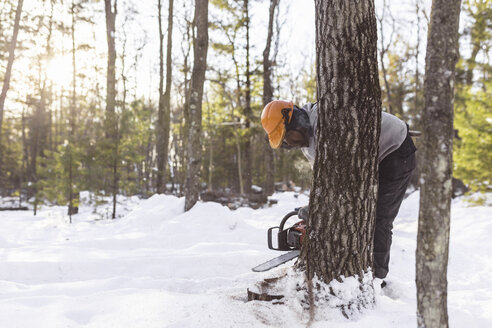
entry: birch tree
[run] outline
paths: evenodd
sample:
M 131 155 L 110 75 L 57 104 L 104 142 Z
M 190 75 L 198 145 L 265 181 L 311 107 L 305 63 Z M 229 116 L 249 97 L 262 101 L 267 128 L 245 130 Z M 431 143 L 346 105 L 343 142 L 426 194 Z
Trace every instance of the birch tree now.
M 447 300 L 447 270 L 449 246 L 450 214 L 452 187 L 453 112 L 454 80 L 456 63 L 458 59 L 458 30 L 461 0 L 433 0 L 426 55 L 426 69 L 424 85 L 425 108 L 422 117 L 423 135 L 421 145 L 422 158 L 420 203 L 416 258 L 417 318 L 419 327 L 448 327 Z

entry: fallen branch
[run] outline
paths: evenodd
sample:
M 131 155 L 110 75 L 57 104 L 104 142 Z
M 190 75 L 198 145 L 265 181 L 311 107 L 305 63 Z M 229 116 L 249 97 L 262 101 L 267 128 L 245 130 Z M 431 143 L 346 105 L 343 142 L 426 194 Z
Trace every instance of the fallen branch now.
M 0 208 L 0 211 L 25 211 L 29 210 L 28 207 L 2 207 L 4 208 Z

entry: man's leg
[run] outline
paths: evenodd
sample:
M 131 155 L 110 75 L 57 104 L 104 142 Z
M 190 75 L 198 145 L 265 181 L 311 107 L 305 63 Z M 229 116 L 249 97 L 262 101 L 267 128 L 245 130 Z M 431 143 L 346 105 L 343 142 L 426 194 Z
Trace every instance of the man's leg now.
M 392 236 L 393 222 L 397 215 L 412 173 L 416 165 L 415 148 L 410 136 L 407 137 L 399 149 L 387 156 L 379 165 L 379 181 L 378 198 L 376 210 L 376 216 L 374 242 L 374 273 L 375 277 L 383 279 L 388 274 L 389 268 L 390 251 L 392 240 Z
M 396 181 L 379 180 L 378 200 L 377 204 L 376 213 L 374 244 L 374 257 L 375 277 L 380 278 L 385 278 L 388 272 L 389 268 L 390 250 L 392 242 L 392 236 L 393 222 L 397 215 L 410 179 L 410 173 L 406 176 Z

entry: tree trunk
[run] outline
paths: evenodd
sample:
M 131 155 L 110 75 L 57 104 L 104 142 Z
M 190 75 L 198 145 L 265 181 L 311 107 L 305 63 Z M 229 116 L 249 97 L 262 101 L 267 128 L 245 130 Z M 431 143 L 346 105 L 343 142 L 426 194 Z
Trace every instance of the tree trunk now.
M 213 189 L 213 172 L 214 164 L 213 166 L 214 146 L 214 132 L 211 132 L 209 136 L 209 141 L 208 146 L 209 150 L 208 177 L 207 190 L 211 192 Z M 208 104 L 208 100 L 207 103 L 207 109 L 208 125 L 212 127 L 210 106 Z
M 270 54 L 273 31 L 273 27 L 275 12 L 279 2 L 279 0 L 271 0 L 270 2 L 268 30 L 266 44 L 263 54 L 263 78 L 264 82 L 263 87 L 263 106 L 266 106 L 273 98 L 272 73 L 272 63 L 270 59 Z M 274 190 L 275 165 L 274 160 L 274 150 L 271 148 L 267 139 L 265 139 L 263 143 L 265 156 L 266 178 L 264 190 L 267 195 L 273 194 Z
M 318 100 L 317 151 L 314 167 L 314 175 L 312 189 L 310 196 L 310 209 L 307 241 L 303 243 L 302 256 L 309 281 L 315 275 L 326 283 L 343 276 L 348 277 L 357 275 L 360 279 L 372 267 L 373 257 L 373 241 L 377 191 L 378 146 L 381 115 L 381 94 L 378 77 L 377 54 L 377 31 L 374 4 L 372 0 L 365 0 L 356 2 L 349 0 L 335 2 L 316 0 L 316 31 Z
M 17 38 L 19 29 L 21 12 L 22 12 L 23 0 L 18 0 L 15 18 L 13 33 L 12 39 L 9 46 L 9 55 L 1 93 L 0 96 L 0 151 L 1 149 L 1 141 L 3 118 L 4 110 L 4 106 L 9 86 L 12 68 L 15 56 L 15 50 L 17 42 Z
M 250 75 L 251 77 L 250 66 L 250 27 L 249 4 L 249 0 L 244 0 L 244 9 L 246 33 L 246 73 L 245 71 L 246 79 L 245 102 L 244 112 L 246 121 L 245 123 L 246 127 L 246 139 L 244 152 L 245 156 L 244 185 L 244 190 L 248 195 L 251 191 L 252 181 L 252 166 L 251 133 L 251 120 L 253 119 L 253 115 L 251 107 L 251 82 Z
M 158 15 L 159 37 L 159 93 L 158 114 L 156 130 L 157 134 L 156 139 L 157 165 L 157 172 L 156 187 L 157 193 L 164 193 L 164 180 L 166 159 L 164 157 L 164 125 L 165 118 L 164 107 L 164 54 L 163 49 L 164 45 L 164 35 L 162 27 L 162 7 L 161 0 L 158 0 Z
M 423 135 L 422 140 L 422 148 L 424 164 L 421 170 L 421 188 L 416 260 L 417 310 L 418 327 L 448 327 L 447 300 L 447 272 L 449 241 L 450 217 L 450 208 L 452 192 L 453 91 L 455 66 L 458 58 L 458 30 L 461 0 L 446 1 L 442 0 L 433 0 L 430 26 L 427 45 L 425 83 L 424 89 L 425 107 L 422 118 Z
M 159 104 L 157 128 L 157 167 L 157 181 L 156 185 L 158 193 L 163 193 L 165 190 L 166 179 L 165 178 L 167 169 L 170 127 L 170 91 L 172 80 L 172 40 L 173 18 L 173 0 L 169 0 L 167 45 L 166 66 L 166 88 L 164 92 L 164 73 L 163 44 L 164 36 L 162 28 L 161 9 L 161 0 L 158 0 L 158 13 L 159 27 L 160 49 L 160 72 L 159 93 Z
M 72 223 L 72 215 L 78 213 L 78 207 L 74 205 L 74 200 L 78 198 L 78 193 L 74 195 L 73 186 L 73 148 L 75 128 L 76 97 L 76 56 L 75 33 L 75 5 L 73 0 L 72 2 L 71 10 L 72 22 L 71 30 L 72 44 L 72 70 L 73 68 L 72 77 L 72 94 L 70 106 L 70 116 L 69 120 L 70 124 L 69 139 L 69 145 L 68 149 L 69 153 L 69 170 L 68 174 L 69 178 L 69 204 L 68 208 L 69 222 Z
M 108 56 L 107 75 L 106 114 L 106 125 L 107 123 L 106 131 L 107 137 L 114 139 L 116 135 L 115 114 L 116 92 L 116 72 L 115 68 L 116 62 L 115 33 L 115 23 L 117 11 L 117 0 L 114 0 L 114 5 L 112 6 L 112 0 L 105 0 L 105 6 L 106 22 L 107 34 Z
M 19 195 L 19 207 L 21 207 L 22 191 L 24 183 L 25 178 L 24 176 L 26 171 L 26 167 L 28 159 L 28 156 L 26 144 L 26 135 L 25 130 L 26 126 L 25 109 L 23 106 L 22 111 L 21 122 L 22 150 L 22 163 L 20 172 Z M 26 197 L 28 197 L 28 195 L 26 192 Z
M 106 136 L 112 148 L 112 158 L 110 167 L 112 172 L 112 186 L 111 191 L 113 195 L 113 209 L 112 218 L 116 218 L 116 194 L 118 190 L 118 179 L 117 175 L 118 159 L 118 124 L 115 111 L 116 101 L 116 68 L 115 27 L 115 23 L 117 11 L 117 0 L 114 0 L 113 6 L 111 0 L 105 0 L 105 7 L 107 34 L 108 54 L 107 79 L 106 110 Z
M 200 189 L 200 172 L 202 157 L 201 145 L 202 115 L 202 103 L 203 89 L 207 64 L 208 38 L 208 0 L 196 0 L 195 5 L 195 17 L 194 21 L 197 31 L 196 37 L 194 41 L 194 63 L 191 80 L 191 85 L 189 107 L 189 111 L 187 157 L 187 167 L 185 187 L 185 211 L 191 209 L 198 200 Z
M 414 54 L 415 62 L 415 74 L 414 97 L 413 113 L 411 113 L 412 120 L 412 124 L 411 128 L 415 130 L 421 130 L 421 114 L 423 110 L 421 110 L 421 101 L 420 74 L 419 66 L 420 46 L 420 35 L 421 27 L 420 20 L 421 22 L 420 11 L 421 13 L 420 2 L 422 0 L 416 0 L 415 8 L 416 18 L 416 37 L 415 56 Z M 423 159 L 422 158 L 422 153 L 417 151 L 416 155 L 417 165 L 413 173 L 410 181 L 410 185 L 413 185 L 416 189 L 420 188 L 420 183 L 419 181 L 421 164 Z M 420 146 L 420 140 L 414 140 L 417 148 L 421 147 Z
M 172 44 L 173 22 L 173 8 L 174 0 L 169 0 L 168 17 L 167 51 L 166 56 L 166 86 L 164 96 L 164 126 L 163 133 L 164 131 L 163 148 L 163 157 L 165 161 L 163 169 L 164 175 L 167 168 L 168 158 L 169 140 L 170 136 L 171 116 L 171 98 L 172 76 Z M 166 182 L 164 178 L 164 188 Z
M 182 137 L 181 145 L 179 154 L 181 161 L 181 167 L 179 177 L 179 197 L 183 196 L 185 191 L 187 162 L 188 157 L 187 155 L 188 137 L 189 139 L 188 128 L 190 120 L 189 118 L 190 90 L 190 83 L 189 74 L 191 69 L 189 61 L 194 35 L 193 23 L 187 20 L 186 21 L 186 47 L 182 47 L 183 53 L 183 65 L 182 69 L 184 77 L 184 85 L 183 89 L 184 93 L 183 120 L 182 124 L 180 124 L 180 134 Z
M 145 165 L 144 172 L 145 170 L 144 178 L 145 176 L 145 197 L 148 197 L 151 193 L 151 171 L 153 166 L 152 163 L 152 156 L 153 146 L 151 129 L 150 127 L 152 123 L 152 118 L 149 123 L 149 131 L 146 150 Z
M 236 159 L 237 167 L 237 176 L 239 193 L 244 195 L 242 161 L 241 148 L 238 129 L 241 128 L 239 116 L 236 120 L 233 107 L 232 114 L 232 120 L 239 125 L 237 126 L 232 126 L 234 138 L 235 138 L 237 155 Z M 242 107 L 241 95 L 242 93 L 241 86 L 240 69 L 238 60 L 236 58 L 234 41 L 231 40 L 232 52 L 232 59 L 234 63 L 236 76 L 236 105 L 238 109 Z

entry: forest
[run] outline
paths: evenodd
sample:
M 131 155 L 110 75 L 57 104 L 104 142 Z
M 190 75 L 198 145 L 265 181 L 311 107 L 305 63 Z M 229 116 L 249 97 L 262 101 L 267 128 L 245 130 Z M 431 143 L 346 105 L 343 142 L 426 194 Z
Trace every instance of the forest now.
M 386 0 L 335 1 L 263 0 L 3 0 L 0 5 L 0 183 L 0 322 L 13 327 L 369 327 L 442 327 L 455 326 L 489 327 L 491 302 L 490 249 L 492 190 L 492 0 L 407 0 L 397 3 Z M 289 227 L 286 221 L 292 217 L 301 220 Z
M 316 101 L 316 81 L 314 48 L 314 21 L 301 31 L 313 30 L 302 49 L 293 47 L 288 38 L 296 39 L 295 3 L 287 1 L 250 1 L 210 0 L 207 28 L 198 26 L 194 7 L 186 1 L 133 1 L 49 0 L 27 1 L 4 0 L 0 6 L 0 76 L 3 86 L 0 101 L 0 190 L 1 196 L 17 198 L 19 206 L 28 203 L 36 209 L 39 204 L 67 205 L 69 214 L 77 213 L 80 191 L 90 191 L 98 202 L 108 202 L 117 195 L 136 195 L 146 198 L 156 193 L 165 193 L 183 196 L 189 189 L 198 188 L 197 193 L 249 197 L 256 192 L 268 196 L 276 189 L 299 187 L 306 190 L 310 187 L 312 171 L 299 152 L 284 150 L 272 152 L 259 122 L 260 111 L 271 99 L 288 99 L 299 105 Z M 490 191 L 492 178 L 491 89 L 492 5 L 489 0 L 463 0 L 460 27 L 460 56 L 456 69 L 455 106 L 454 177 L 474 191 Z M 414 0 L 398 6 L 386 1 L 377 1 L 379 76 L 384 110 L 406 121 L 413 130 L 420 130 L 423 98 L 425 47 L 430 11 L 429 2 Z M 201 113 L 192 112 L 193 69 L 200 65 L 205 72 Z M 198 40 L 204 28 L 208 34 L 207 61 L 195 63 Z M 199 132 L 196 138 L 189 132 L 195 128 Z M 418 189 L 417 173 L 412 184 Z M 118 215 L 115 207 L 111 217 Z

